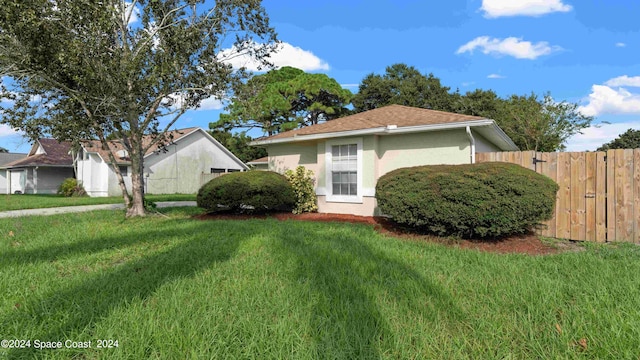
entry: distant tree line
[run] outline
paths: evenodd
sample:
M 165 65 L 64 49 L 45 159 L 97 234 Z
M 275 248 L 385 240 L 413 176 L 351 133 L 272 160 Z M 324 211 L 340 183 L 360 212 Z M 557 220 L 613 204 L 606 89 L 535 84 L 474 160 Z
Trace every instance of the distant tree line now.
M 334 119 L 343 116 L 394 104 L 451 112 L 493 119 L 521 150 L 552 151 L 564 150 L 566 140 L 589 126 L 594 118 L 579 113 L 577 104 L 564 101 L 555 101 L 549 93 L 540 96 L 535 94 L 500 97 L 493 91 L 478 89 L 464 93 L 457 89 L 453 91 L 432 74 L 422 74 L 415 67 L 404 64 L 395 64 L 386 68 L 385 74 L 369 74 L 362 81 L 356 94 L 344 89 L 333 79 L 323 74 L 309 74 L 291 67 L 285 67 L 255 76 L 243 83 L 238 84 L 226 113 L 221 115 L 219 121 L 210 123 L 211 134 L 224 144 L 231 143 L 241 158 L 255 155 L 246 149 L 248 142 L 252 140 L 245 132 L 251 129 L 261 129 L 264 134 L 271 135 L 284 131 Z M 246 131 L 232 134 L 231 129 L 240 129 Z

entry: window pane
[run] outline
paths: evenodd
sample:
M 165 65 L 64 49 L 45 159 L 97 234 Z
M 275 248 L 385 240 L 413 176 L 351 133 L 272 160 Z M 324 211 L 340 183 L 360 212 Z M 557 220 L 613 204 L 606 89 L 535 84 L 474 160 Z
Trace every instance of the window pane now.
M 334 162 L 339 156 L 339 146 L 332 146 L 332 155 L 334 159 Z
M 357 156 L 357 146 L 356 144 L 352 144 L 350 145 L 349 146 L 349 155 L 356 156 Z
M 333 172 L 332 175 L 332 182 L 335 183 L 339 183 L 340 181 L 340 172 Z
M 334 183 L 333 186 L 333 195 L 340 195 L 340 184 L 338 183 Z
M 357 182 L 357 173 L 355 172 L 350 172 L 348 177 L 348 181 L 347 182 L 354 184 L 358 183 Z
M 357 195 L 357 184 L 353 183 L 354 184 L 349 184 L 349 188 L 350 192 L 348 193 L 351 195 Z
M 340 184 L 340 190 L 342 195 L 348 195 L 349 193 L 349 185 L 347 184 Z

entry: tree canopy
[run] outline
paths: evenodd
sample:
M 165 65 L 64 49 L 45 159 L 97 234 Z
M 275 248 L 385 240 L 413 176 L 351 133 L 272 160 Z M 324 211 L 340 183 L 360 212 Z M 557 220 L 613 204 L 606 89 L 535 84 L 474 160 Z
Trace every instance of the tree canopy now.
M 609 142 L 604 144 L 597 149 L 597 151 L 604 151 L 612 149 L 633 149 L 640 148 L 640 130 L 636 130 L 630 128 L 615 139 Z
M 366 111 L 393 104 L 424 108 L 445 111 L 454 111 L 454 96 L 449 93 L 450 88 L 442 85 L 439 79 L 432 74 L 424 75 L 412 66 L 404 64 L 395 64 L 386 68 L 385 74 L 379 75 L 371 73 L 365 77 L 359 87 L 359 91 L 353 96 L 353 105 L 356 112 Z
M 0 153 L 7 153 L 9 152 L 6 148 L 0 147 Z
M 172 141 L 162 135 L 189 109 L 198 107 L 201 101 L 212 96 L 219 97 L 243 77 L 244 71 L 235 71 L 227 61 L 232 56 L 247 54 L 267 65 L 266 58 L 275 42 L 275 32 L 269 25 L 267 15 L 258 0 L 241 1 L 217 0 L 210 9 L 204 7 L 205 1 L 183 0 L 132 1 L 108 0 L 98 2 L 87 0 L 0 0 L 0 75 L 11 79 L 2 83 L 2 97 L 10 100 L 13 104 L 1 109 L 2 121 L 22 130 L 32 139 L 47 134 L 59 140 L 77 141 L 83 138 L 97 138 L 107 147 L 106 137 L 111 134 L 120 139 L 131 157 L 132 197 L 131 201 L 118 167 L 112 166 L 118 177 L 129 216 L 144 215 L 143 200 L 143 155 L 155 143 Z M 154 135 L 152 143 L 142 142 L 146 135 Z
M 314 124 L 336 118 L 347 111 L 346 106 L 350 103 L 352 95 L 350 91 L 342 88 L 338 82 L 324 74 L 310 74 L 294 67 L 283 67 L 276 70 L 272 70 L 264 74 L 254 76 L 245 83 L 239 84 L 235 88 L 234 95 L 227 109 L 228 113 L 220 115 L 219 121 L 210 123 L 211 130 L 222 130 L 229 131 L 235 128 L 239 128 L 247 130 L 257 128 L 270 135 L 302 126 Z
M 226 131 L 213 130 L 208 132 L 211 135 L 244 163 L 263 157 L 267 156 L 267 151 L 263 148 L 248 145 L 253 139 L 244 132 L 234 133 Z
M 555 102 L 549 93 L 540 98 L 536 93 L 527 96 L 513 95 L 503 98 L 499 97 L 494 91 L 478 89 L 461 94 L 458 90 L 450 93 L 450 88 L 442 85 L 439 79 L 432 74 L 423 75 L 416 68 L 403 64 L 395 64 L 388 67 L 383 75 L 370 74 L 365 77 L 359 87 L 359 92 L 353 97 L 353 105 L 356 112 L 361 112 L 392 104 L 397 104 L 483 117 L 494 120 L 516 144 L 522 150 L 552 151 L 563 150 L 566 140 L 590 125 L 593 119 L 583 115 L 577 111 L 577 104 L 564 101 Z
M 551 152 L 565 149 L 566 140 L 591 124 L 593 118 L 582 114 L 577 109 L 579 105 L 564 101 L 558 102 L 553 99 L 550 94 L 546 94 L 541 98 L 534 94 L 526 96 L 513 95 L 503 100 L 497 111 L 495 119 L 497 123 L 521 150 L 533 150 L 545 152 Z

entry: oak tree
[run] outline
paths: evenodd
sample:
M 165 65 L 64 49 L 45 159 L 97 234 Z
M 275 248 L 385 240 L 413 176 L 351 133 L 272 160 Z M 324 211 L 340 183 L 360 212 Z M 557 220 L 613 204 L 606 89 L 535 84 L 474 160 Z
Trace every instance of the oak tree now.
M 228 60 L 234 56 L 251 56 L 268 66 L 267 57 L 276 41 L 274 30 L 269 26 L 268 17 L 259 0 L 217 0 L 213 2 L 198 0 L 105 0 L 97 2 L 92 0 L 0 0 L 0 74 L 3 78 L 1 95 L 12 103 L 1 109 L 2 122 L 23 130 L 31 139 L 48 135 L 60 140 L 99 139 L 106 148 L 109 134 L 121 140 L 131 159 L 132 190 L 129 196 L 113 154 L 110 159 L 119 180 L 127 210 L 127 216 L 144 216 L 142 172 L 145 152 L 154 144 L 171 142 L 164 133 L 189 109 L 197 108 L 203 99 L 220 96 L 245 75 L 244 71 L 232 68 Z

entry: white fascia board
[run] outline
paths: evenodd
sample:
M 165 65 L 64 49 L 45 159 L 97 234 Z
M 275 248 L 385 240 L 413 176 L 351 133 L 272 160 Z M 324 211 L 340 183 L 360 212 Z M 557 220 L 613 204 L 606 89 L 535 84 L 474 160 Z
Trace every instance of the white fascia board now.
M 489 140 L 496 145 L 503 151 L 518 151 L 520 150 L 516 144 L 512 140 L 494 121 L 491 126 L 481 127 L 474 129 L 484 137 Z
M 259 140 L 248 143 L 252 146 L 259 146 L 300 141 L 306 141 L 342 137 L 370 135 L 389 135 L 409 133 L 456 129 L 460 128 L 486 126 L 497 126 L 493 120 L 485 119 L 463 122 L 439 124 L 399 127 L 389 126 L 365 129 L 306 135 L 295 135 L 291 137 L 269 140 Z

